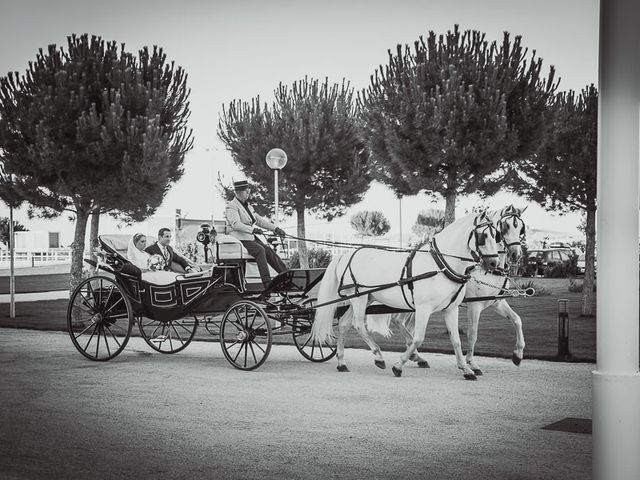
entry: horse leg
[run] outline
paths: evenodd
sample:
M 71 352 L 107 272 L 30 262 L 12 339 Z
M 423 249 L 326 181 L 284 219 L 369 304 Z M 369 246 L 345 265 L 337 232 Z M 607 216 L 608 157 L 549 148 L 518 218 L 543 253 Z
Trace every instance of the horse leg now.
M 414 330 L 411 343 L 408 345 L 406 350 L 400 357 L 399 361 L 395 363 L 391 370 L 397 378 L 401 376 L 404 364 L 414 355 L 416 351 L 423 342 L 429 318 L 432 312 L 432 308 L 417 307 L 414 316 Z
M 463 371 L 464 378 L 468 380 L 476 380 L 477 378 L 473 371 L 466 363 L 462 351 L 460 338 L 458 328 L 458 305 L 453 305 L 443 311 L 445 323 L 447 327 L 456 358 L 458 368 Z
M 379 347 L 373 339 L 367 329 L 366 324 L 366 309 L 369 303 L 370 303 L 367 295 L 352 299 L 353 313 L 353 323 L 354 327 L 360 336 L 370 349 L 374 357 L 374 363 L 377 367 L 382 369 L 386 368 L 386 364 L 382 355 Z
M 407 314 L 399 314 L 393 318 L 399 326 L 402 333 L 405 339 L 405 343 L 408 348 L 412 340 L 412 333 L 410 329 L 407 325 L 413 325 L 414 321 L 414 313 L 409 313 Z M 430 368 L 428 361 L 419 355 L 417 351 L 415 351 L 409 360 L 417 363 L 419 368 Z
M 513 324 L 516 331 L 516 347 L 512 354 L 512 360 L 515 365 L 519 366 L 523 358 L 523 354 L 525 343 L 522 326 L 522 322 L 521 318 L 508 304 L 505 300 L 501 300 L 493 307 L 496 312 L 502 316 L 509 319 Z
M 473 371 L 475 375 L 479 376 L 483 374 L 480 368 L 475 361 L 474 356 L 474 350 L 477 339 L 477 334 L 480 315 L 484 308 L 484 302 L 473 302 L 467 305 L 467 317 L 468 325 L 467 338 L 468 348 L 466 358 L 466 363 Z
M 344 350 L 345 340 L 346 334 L 352 324 L 353 316 L 353 311 L 351 306 L 348 309 L 339 320 L 338 329 L 338 333 L 337 344 L 336 344 L 338 364 L 337 369 L 340 372 L 350 372 L 344 361 Z
M 361 337 L 369 347 L 371 351 L 374 356 L 374 364 L 379 368 L 384 369 L 386 368 L 386 364 L 379 347 L 373 339 L 369 333 L 364 325 L 360 325 L 356 327 L 356 329 Z

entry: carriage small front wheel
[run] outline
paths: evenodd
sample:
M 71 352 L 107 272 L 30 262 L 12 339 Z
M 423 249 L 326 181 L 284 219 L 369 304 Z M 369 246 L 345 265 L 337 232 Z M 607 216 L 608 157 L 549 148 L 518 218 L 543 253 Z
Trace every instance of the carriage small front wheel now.
M 117 356 L 126 346 L 130 337 L 133 321 L 133 310 L 129 299 L 115 280 L 104 276 L 95 276 L 82 281 L 73 292 L 70 299 L 67 315 L 67 328 L 72 341 L 77 350 L 87 358 L 96 361 L 107 361 Z
M 221 321 L 219 336 L 221 347 L 225 358 L 235 367 L 242 370 L 253 370 L 262 365 L 269 355 L 272 344 L 272 332 L 267 313 L 257 304 L 246 299 L 233 304 L 227 308 Z
M 163 321 L 140 317 L 138 320 L 139 329 L 142 337 L 149 346 L 160 353 L 170 354 L 179 352 L 183 350 L 190 344 L 194 337 L 197 330 L 198 324 L 197 319 L 188 317 L 171 320 Z
M 334 357 L 337 352 L 336 346 L 330 344 L 325 341 L 313 341 L 311 337 L 311 331 L 315 313 L 314 307 L 316 302 L 315 298 L 308 299 L 302 303 L 302 306 L 310 309 L 305 311 L 294 319 L 292 329 L 292 335 L 294 343 L 303 357 L 313 362 L 324 362 Z

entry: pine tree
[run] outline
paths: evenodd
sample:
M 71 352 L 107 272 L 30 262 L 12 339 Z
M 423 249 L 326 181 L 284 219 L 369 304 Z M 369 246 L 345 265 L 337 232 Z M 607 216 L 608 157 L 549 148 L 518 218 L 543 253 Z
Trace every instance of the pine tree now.
M 264 160 L 267 152 L 273 148 L 281 148 L 287 153 L 288 163 L 280 173 L 279 195 L 281 206 L 297 213 L 297 237 L 305 238 L 304 213 L 308 211 L 328 220 L 344 214 L 348 206 L 360 201 L 370 182 L 365 150 L 358 133 L 356 108 L 352 89 L 348 82 L 330 85 L 327 79 L 323 82 L 305 77 L 290 87 L 280 83 L 275 93 L 275 99 L 271 106 L 263 105 L 258 96 L 249 101 L 233 101 L 225 108 L 219 122 L 218 134 L 247 178 L 259 184 L 266 199 L 273 199 L 273 173 Z M 303 269 L 308 266 L 306 244 L 299 242 L 300 256 Z
M 166 56 L 161 48 L 143 48 L 136 57 L 114 42 L 106 42 L 98 36 L 69 36 L 67 50 L 50 45 L 46 52 L 41 49 L 23 77 L 16 72 L 0 79 L 0 142 L 2 167 L 5 172 L 13 175 L 13 182 L 3 187 L 31 205 L 30 213 L 53 218 L 65 211 L 73 212 L 76 223 L 72 248 L 71 287 L 78 283 L 81 276 L 85 233 L 89 214 L 110 212 L 128 219 L 140 220 L 154 213 L 172 183 L 181 178 L 184 155 L 192 146 L 191 132 L 185 127 L 189 113 L 185 71 L 166 62 Z
M 399 196 L 416 194 L 422 191 L 440 194 L 446 199 L 445 217 L 447 223 L 453 222 L 457 195 L 477 192 L 486 195 L 492 194 L 503 185 L 494 176 L 508 161 L 528 155 L 540 142 L 545 111 L 556 86 L 552 67 L 546 80 L 541 80 L 542 61 L 533 54 L 528 64 L 525 58 L 528 52 L 522 47 L 520 36 L 512 40 L 506 31 L 501 47 L 485 40 L 485 35 L 475 30 L 462 32 L 455 26 L 454 30 L 438 37 L 432 30 L 426 40 L 422 37 L 411 47 L 398 45 L 395 54 L 390 49 L 388 65 L 379 67 L 371 78 L 371 85 L 357 97 L 362 108 L 364 137 L 371 152 L 374 177 L 391 187 Z
M 549 210 L 572 211 L 582 211 L 586 214 L 585 229 L 586 240 L 585 249 L 585 273 L 583 285 L 582 315 L 592 315 L 593 289 L 595 274 L 594 262 L 595 258 L 595 240 L 597 180 L 598 96 L 597 88 L 592 84 L 583 89 L 578 96 L 574 91 L 562 92 L 556 95 L 552 110 L 554 114 L 545 142 L 537 155 L 528 158 L 519 163 L 516 187 L 517 191 L 540 203 Z

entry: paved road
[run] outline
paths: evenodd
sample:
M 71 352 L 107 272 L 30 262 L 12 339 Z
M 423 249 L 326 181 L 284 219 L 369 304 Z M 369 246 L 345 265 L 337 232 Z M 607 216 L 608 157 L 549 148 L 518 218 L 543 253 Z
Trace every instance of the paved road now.
M 14 479 L 88 478 L 326 479 L 545 479 L 582 480 L 591 478 L 591 435 L 541 429 L 565 417 L 591 418 L 591 365 L 525 361 L 519 368 L 502 359 L 480 358 L 485 375 L 476 382 L 463 381 L 450 355 L 428 354 L 432 369 L 407 368 L 401 379 L 373 366 L 369 351 L 346 350 L 350 373 L 336 373 L 335 360 L 319 365 L 304 360 L 293 347 L 275 345 L 267 362 L 255 372 L 241 372 L 227 365 L 217 343 L 195 342 L 176 356 L 155 353 L 139 338 L 133 338 L 122 355 L 107 363 L 91 363 L 74 350 L 65 333 L 0 328 L 0 477 Z M 387 353 L 388 360 L 397 358 L 397 353 Z

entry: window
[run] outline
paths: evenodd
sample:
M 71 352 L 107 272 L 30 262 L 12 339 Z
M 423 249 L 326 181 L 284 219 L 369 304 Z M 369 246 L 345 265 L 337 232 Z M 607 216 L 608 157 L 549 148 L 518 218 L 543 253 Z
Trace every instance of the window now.
M 49 232 L 49 248 L 58 248 L 60 247 L 59 238 L 59 232 Z

